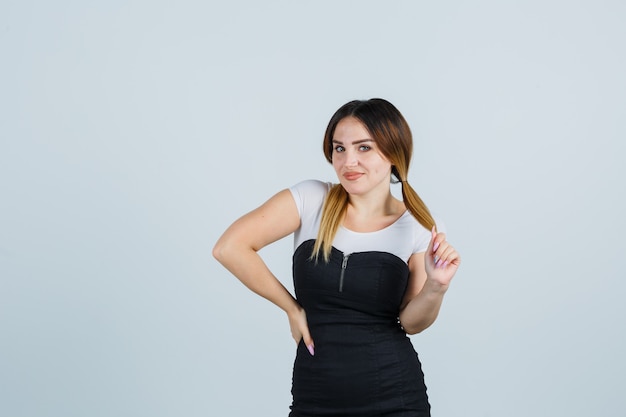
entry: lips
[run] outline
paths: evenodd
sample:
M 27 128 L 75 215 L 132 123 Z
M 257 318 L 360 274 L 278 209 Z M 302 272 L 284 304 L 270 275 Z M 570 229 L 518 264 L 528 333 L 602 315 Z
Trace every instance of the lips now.
M 343 174 L 344 178 L 349 181 L 353 181 L 359 179 L 363 174 L 364 173 L 354 172 L 347 172 Z

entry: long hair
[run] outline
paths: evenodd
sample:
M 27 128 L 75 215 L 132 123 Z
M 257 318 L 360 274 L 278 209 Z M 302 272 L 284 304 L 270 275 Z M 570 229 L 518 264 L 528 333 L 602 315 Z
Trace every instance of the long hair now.
M 401 182 L 403 201 L 409 211 L 423 227 L 430 231 L 435 224 L 434 220 L 427 207 L 412 187 L 407 182 L 408 171 L 412 155 L 413 142 L 411 132 L 407 122 L 397 108 L 387 101 L 379 98 L 375 98 L 368 100 L 355 100 L 347 103 L 337 110 L 330 120 L 325 133 L 323 143 L 323 151 L 328 162 L 332 164 L 333 145 L 332 141 L 336 127 L 341 120 L 347 117 L 353 117 L 360 121 L 372 136 L 379 150 L 392 166 L 391 172 L 396 181 Z M 328 263 L 334 238 L 348 207 L 348 194 L 341 184 L 336 184 L 330 190 L 325 200 L 319 229 L 312 256 L 317 259 L 321 253 L 324 260 Z

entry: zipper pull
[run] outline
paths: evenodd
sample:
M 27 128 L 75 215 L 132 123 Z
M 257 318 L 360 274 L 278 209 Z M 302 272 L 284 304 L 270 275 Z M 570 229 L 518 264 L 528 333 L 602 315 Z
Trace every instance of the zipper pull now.
M 348 257 L 349 259 L 350 254 L 344 254 L 342 263 L 339 284 L 339 292 L 343 292 L 343 287 L 344 277 L 345 271 L 347 267 Z

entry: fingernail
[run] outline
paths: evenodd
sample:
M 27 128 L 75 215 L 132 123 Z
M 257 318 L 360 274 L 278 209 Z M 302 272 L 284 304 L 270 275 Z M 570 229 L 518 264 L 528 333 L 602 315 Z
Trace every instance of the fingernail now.
M 311 343 L 310 345 L 307 345 L 307 348 L 309 352 L 313 357 L 314 355 L 314 347 Z
M 442 263 L 442 261 L 440 258 L 436 263 L 436 267 L 440 267 Z
M 450 263 L 448 261 L 445 261 L 442 267 L 444 268 Z
M 436 242 L 433 247 L 433 252 L 437 252 L 435 251 L 437 250 L 439 246 L 439 242 Z
M 439 256 L 435 256 L 434 258 L 434 262 L 436 265 L 439 260 Z

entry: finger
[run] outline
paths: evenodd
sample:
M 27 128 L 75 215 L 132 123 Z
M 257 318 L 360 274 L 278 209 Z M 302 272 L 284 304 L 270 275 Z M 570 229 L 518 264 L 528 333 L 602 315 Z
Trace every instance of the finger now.
M 316 355 L 315 354 L 315 344 L 311 336 L 311 332 L 309 330 L 309 326 L 306 319 L 306 314 L 304 310 L 302 310 L 302 315 L 299 321 L 298 329 L 302 335 L 302 340 L 307 349 L 312 356 Z
M 433 253 L 437 251 L 442 243 L 445 242 L 446 238 L 446 237 L 445 233 L 437 233 L 434 239 L 435 241 L 433 245 Z
M 445 260 L 445 256 L 444 256 L 447 252 L 450 247 L 451 249 L 451 247 L 448 242 L 444 240 L 444 241 L 440 242 L 440 243 L 437 250 L 433 255 L 433 259 L 434 263 L 438 266 L 444 262 Z
M 296 344 L 296 345 L 300 343 L 300 340 L 302 340 L 302 335 L 298 332 L 292 331 L 292 337 L 294 340 Z
M 440 260 L 445 261 L 443 262 L 450 260 L 451 255 L 455 252 L 455 248 L 445 242 L 445 247 L 443 244 L 438 253 Z
M 461 259 L 460 255 L 455 251 L 450 260 L 449 259 L 449 263 L 457 267 L 460 265 Z
M 304 325 L 306 326 L 302 329 L 302 333 L 303 337 L 302 338 L 307 349 L 312 356 L 314 356 L 314 342 L 311 336 L 309 331 L 308 326 Z
M 442 258 L 443 262 L 441 266 L 443 268 L 447 267 L 449 265 L 453 265 L 457 268 L 460 262 L 460 255 L 452 248 L 450 248 L 450 252 L 446 253 L 445 258 Z

